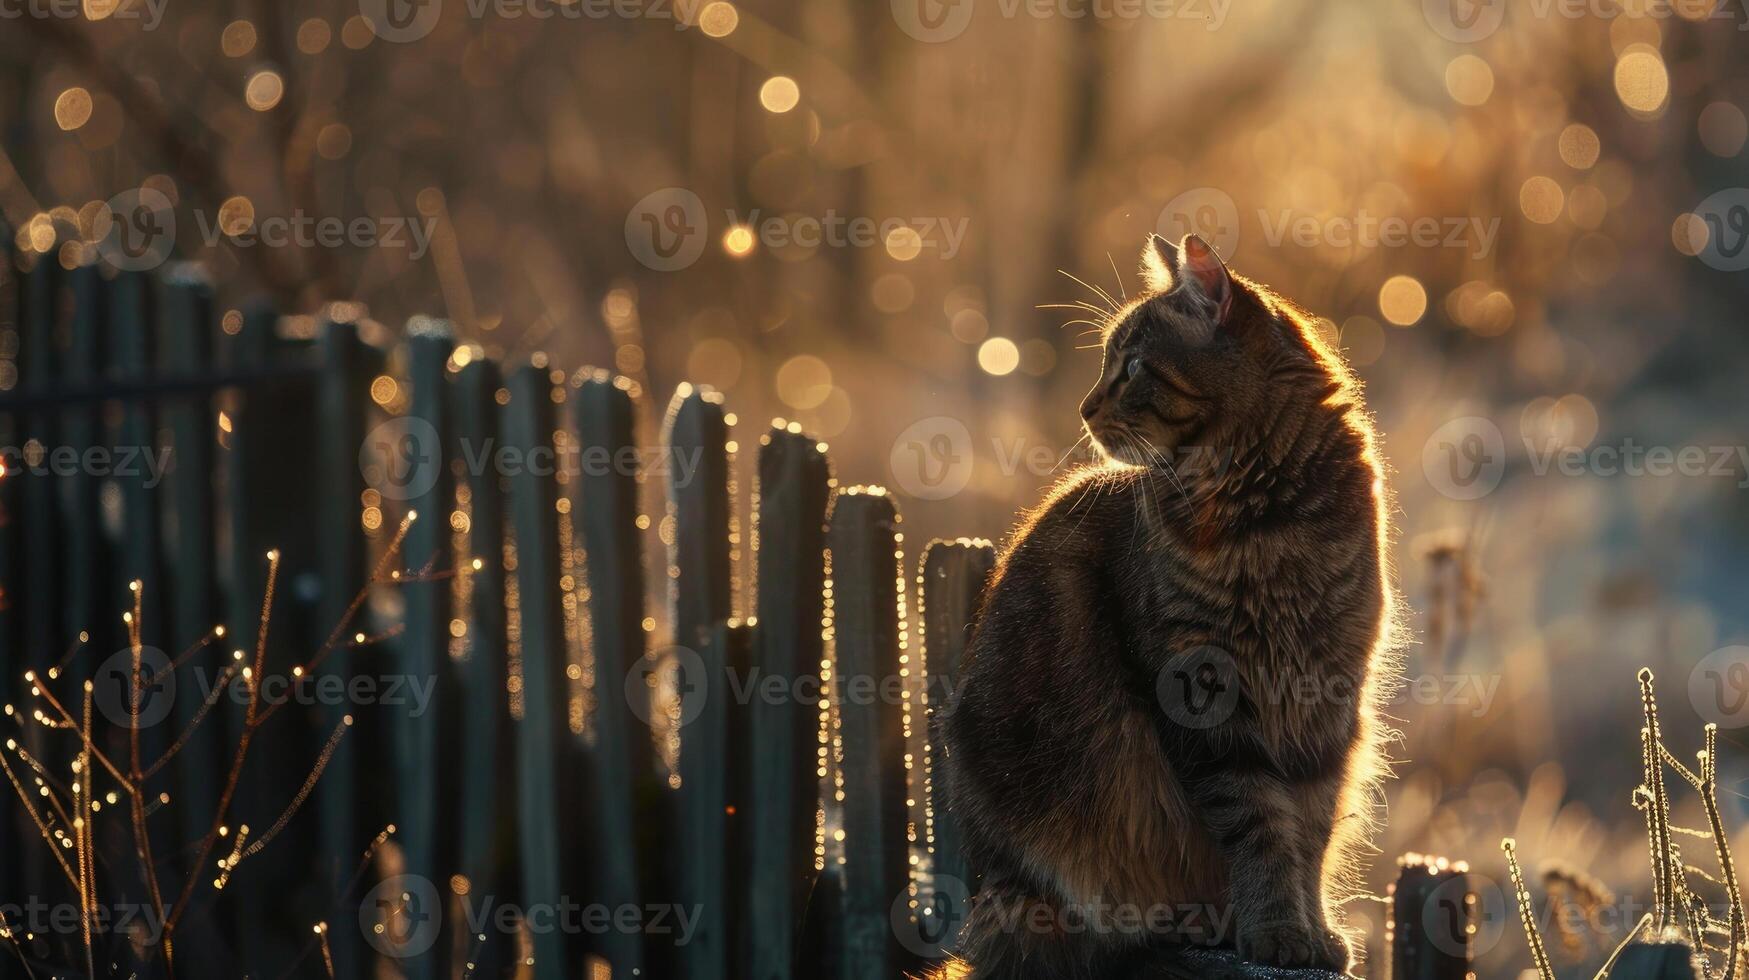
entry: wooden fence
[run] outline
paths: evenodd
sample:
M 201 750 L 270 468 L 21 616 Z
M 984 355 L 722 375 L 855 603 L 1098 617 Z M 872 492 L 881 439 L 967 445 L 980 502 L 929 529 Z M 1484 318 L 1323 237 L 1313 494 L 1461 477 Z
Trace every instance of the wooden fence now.
M 61 776 L 78 743 L 31 719 L 33 677 L 71 693 L 129 645 L 122 617 L 140 580 L 142 643 L 176 657 L 171 717 L 139 735 L 148 759 L 175 752 L 144 784 L 160 808 L 147 819 L 161 878 L 195 883 L 177 934 L 176 972 L 189 976 L 365 975 L 385 957 L 409 977 L 494 976 L 519 969 L 538 977 L 891 978 L 926 967 L 963 913 L 969 876 L 928 735 L 928 713 L 950 689 L 993 552 L 987 541 L 932 542 L 908 560 L 895 500 L 877 488 L 839 486 L 822 443 L 782 420 L 747 442 L 720 395 L 685 385 L 673 397 L 656 453 L 639 434 L 633 384 L 605 373 L 496 363 L 433 320 L 414 319 L 397 347 L 378 346 L 357 310 L 340 304 L 311 319 L 255 308 L 221 314 L 201 274 L 64 270 L 49 256 L 0 262 L 0 445 L 18 447 L 0 481 L 0 695 L 17 708 L 6 737 Z M 347 698 L 288 702 L 255 739 L 222 822 L 273 842 L 215 874 L 192 845 L 212 828 L 250 709 L 200 686 L 248 661 L 260 628 L 272 548 L 279 554 L 262 674 L 346 686 Z M 7 791 L 0 882 L 5 895 L 72 897 L 20 796 Z M 125 829 L 94 872 L 98 903 L 151 903 Z M 21 959 L 66 971 L 82 940 L 14 931 Z M 98 938 L 98 963 L 161 975 L 151 948 L 113 934 Z M 169 451 L 161 481 L 88 455 L 96 449 Z M 757 453 L 748 528 L 737 522 L 735 457 L 742 446 Z M 357 699 L 355 683 L 428 683 L 428 700 Z M 644 480 L 665 480 L 667 513 L 643 510 Z M 578 910 L 574 928 L 541 927 L 569 908 L 605 908 L 609 925 Z M 125 754 L 126 726 L 99 722 L 94 738 Z M 8 758 L 31 793 L 45 780 L 14 750 Z M 648 581 L 667 582 L 667 610 L 650 609 Z M 1416 960 L 1399 978 L 1456 976 Z M 668 622 L 675 648 L 656 649 L 655 622 Z M 668 553 L 643 555 L 653 524 Z M 225 626 L 225 644 L 199 645 L 216 623 Z M 682 941 L 674 909 L 696 916 Z M 308 799 L 299 792 L 330 749 Z

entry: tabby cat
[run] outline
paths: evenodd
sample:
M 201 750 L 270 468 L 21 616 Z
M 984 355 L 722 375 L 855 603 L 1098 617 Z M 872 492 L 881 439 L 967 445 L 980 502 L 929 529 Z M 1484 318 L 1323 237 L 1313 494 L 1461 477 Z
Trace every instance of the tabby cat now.
M 1067 476 L 1022 523 L 995 571 L 969 645 L 966 673 L 941 722 L 952 800 L 978 886 L 951 973 L 979 978 L 1110 978 L 1135 975 L 1162 946 L 1185 943 L 1235 945 L 1240 956 L 1265 964 L 1346 969 L 1351 958 L 1337 908 L 1369 836 L 1385 762 L 1376 707 L 1394 681 L 1392 599 L 1383 547 L 1388 533 L 1384 485 L 1357 384 L 1306 313 L 1259 284 L 1232 275 L 1212 248 L 1196 235 L 1175 246 L 1154 235 L 1143 252 L 1147 293 L 1126 305 L 1104 325 L 1104 368 L 1080 411 L 1104 461 Z

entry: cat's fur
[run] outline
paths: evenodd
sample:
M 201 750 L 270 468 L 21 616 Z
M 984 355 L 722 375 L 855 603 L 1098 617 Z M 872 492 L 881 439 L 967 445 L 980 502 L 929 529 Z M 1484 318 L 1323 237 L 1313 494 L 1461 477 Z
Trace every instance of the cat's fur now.
M 1023 521 L 996 569 L 968 649 L 967 667 L 942 723 L 954 818 L 961 824 L 978 892 L 960 939 L 960 955 L 978 980 L 1115 978 L 1139 968 L 1161 943 L 1222 943 L 1259 962 L 1343 969 L 1351 958 L 1336 907 L 1372 826 L 1386 734 L 1374 707 L 1396 674 L 1384 483 L 1356 383 L 1305 313 L 1262 287 L 1231 275 L 1210 246 L 1193 235 L 1176 247 L 1155 236 L 1143 253 L 1150 291 L 1115 314 L 1105 329 L 1104 371 L 1081 410 L 1107 462 L 1070 475 Z

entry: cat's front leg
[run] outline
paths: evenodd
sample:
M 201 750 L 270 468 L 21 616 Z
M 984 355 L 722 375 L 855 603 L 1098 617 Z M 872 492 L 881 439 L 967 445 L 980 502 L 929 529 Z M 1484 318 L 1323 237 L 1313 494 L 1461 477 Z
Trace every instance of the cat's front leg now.
M 1304 817 L 1303 787 L 1290 785 L 1251 738 L 1234 732 L 1187 731 L 1168 722 L 1163 734 L 1175 771 L 1193 807 L 1215 841 L 1226 869 L 1230 907 L 1224 911 L 1239 954 L 1247 960 L 1270 965 L 1344 970 L 1348 959 L 1346 946 L 1326 928 L 1320 900 L 1323 846 L 1328 840 L 1327 829 L 1321 842 L 1313 839 Z

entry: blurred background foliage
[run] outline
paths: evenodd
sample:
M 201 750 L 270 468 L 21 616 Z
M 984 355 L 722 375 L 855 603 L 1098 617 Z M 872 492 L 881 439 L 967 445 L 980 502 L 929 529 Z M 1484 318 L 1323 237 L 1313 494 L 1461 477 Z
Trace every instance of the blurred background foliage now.
M 1527 447 L 1740 446 L 1748 433 L 1749 276 L 1711 261 L 1702 200 L 1748 183 L 1749 11 L 1732 0 L 1493 4 L 1408 0 L 1177 2 L 1134 16 L 1068 16 L 1121 3 L 1031 7 L 997 0 L 684 2 L 587 15 L 579 4 L 424 0 L 430 32 L 403 43 L 346 0 L 162 2 L 87 0 L 75 17 L 11 17 L 0 31 L 0 208 L 21 249 L 86 262 L 104 200 L 145 186 L 175 202 L 179 254 L 212 267 L 224 309 L 266 294 L 294 321 L 337 299 L 363 302 L 386 339 L 414 313 L 446 315 L 477 351 L 514 360 L 544 350 L 557 366 L 606 365 L 638 381 L 652 445 L 668 391 L 683 380 L 719 387 L 754 438 L 771 416 L 797 420 L 829 443 L 842 481 L 897 482 L 901 433 L 923 418 L 956 418 L 971 436 L 969 486 L 944 500 L 901 497 L 911 552 L 935 535 L 1000 537 L 1054 476 L 1017 458 L 1062 458 L 1079 436 L 1074 405 L 1096 374 L 1098 355 L 1051 304 L 1102 300 L 1062 273 L 1133 296 L 1136 255 L 1146 234 L 1203 231 L 1242 274 L 1269 283 L 1322 317 L 1366 383 L 1394 475 L 1397 565 L 1415 632 L 1408 673 L 1451 681 L 1437 698 L 1404 696 L 1393 710 L 1405 733 L 1382 849 L 1464 857 L 1500 883 L 1499 836 L 1515 835 L 1525 859 L 1581 867 L 1620 893 L 1646 892 L 1644 827 L 1628 800 L 1638 776 L 1636 665 L 1659 671 L 1671 739 L 1700 738 L 1688 681 L 1701 657 L 1746 636 L 1746 474 L 1656 477 L 1538 474 Z M 201 234 L 288 216 L 428 220 L 431 247 L 249 246 Z M 1434 430 L 1460 416 L 1484 416 L 1503 432 L 1507 466 L 1499 490 L 1473 501 L 1442 495 L 1423 466 Z M 643 200 L 666 187 L 690 190 L 703 204 L 703 254 L 683 270 L 650 269 L 627 246 Z M 759 222 L 834 215 L 913 224 L 859 247 L 772 241 Z M 1340 229 L 1370 219 L 1434 220 L 1438 242 L 1354 241 Z M 1483 975 L 1512 976 L 1528 959 L 1511 923 L 1483 930 Z M 1728 819 L 1745 817 L 1743 736 L 1727 729 L 1721 766 Z M 1453 13 L 1505 16 L 1478 37 L 1455 36 Z M 1352 912 L 1377 929 L 1383 908 L 1361 900 Z M 1282 230 L 1308 218 L 1310 237 Z

